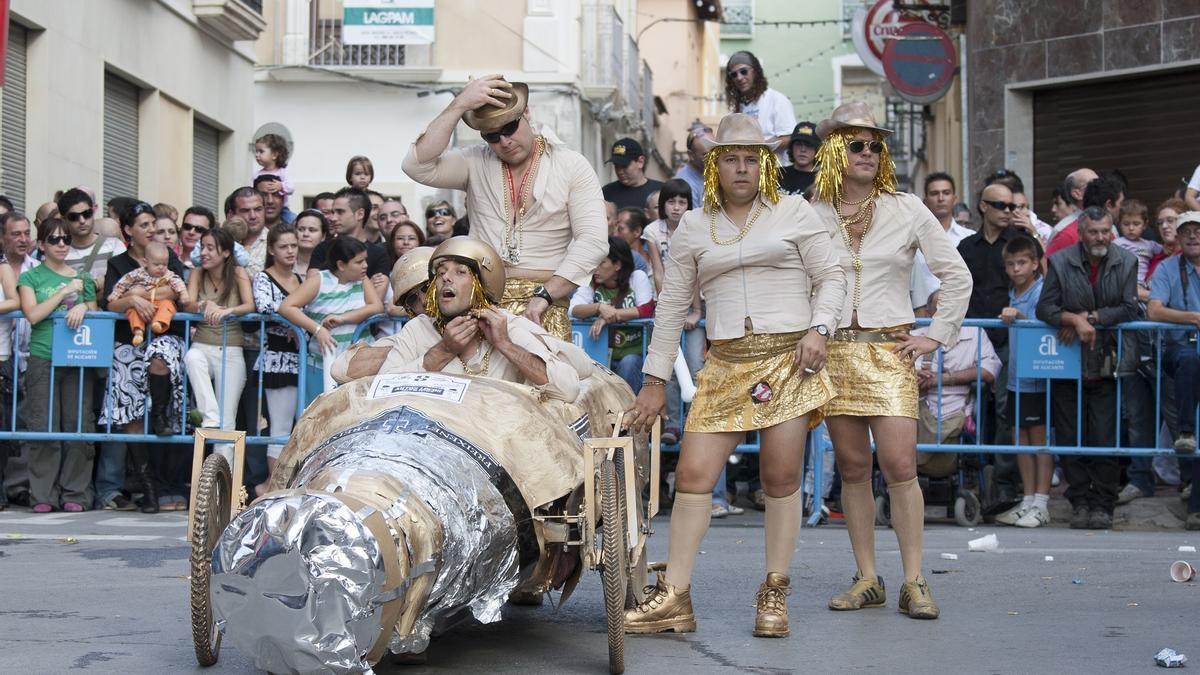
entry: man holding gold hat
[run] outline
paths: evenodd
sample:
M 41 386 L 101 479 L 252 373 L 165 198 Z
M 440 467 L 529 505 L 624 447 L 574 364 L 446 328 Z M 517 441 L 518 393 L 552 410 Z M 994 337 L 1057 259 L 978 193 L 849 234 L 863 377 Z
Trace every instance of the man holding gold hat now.
M 539 324 L 559 338 L 569 339 L 568 301 L 577 287 L 585 283 L 608 252 L 606 212 L 597 175 L 583 156 L 537 133 L 530 122 L 527 109 L 528 87 L 523 83 L 510 83 L 498 74 L 471 80 L 416 141 L 403 161 L 406 175 L 425 185 L 466 191 L 472 238 L 482 240 L 499 252 L 507 279 L 500 305 Z M 462 148 L 447 149 L 459 119 L 480 132 L 485 143 Z

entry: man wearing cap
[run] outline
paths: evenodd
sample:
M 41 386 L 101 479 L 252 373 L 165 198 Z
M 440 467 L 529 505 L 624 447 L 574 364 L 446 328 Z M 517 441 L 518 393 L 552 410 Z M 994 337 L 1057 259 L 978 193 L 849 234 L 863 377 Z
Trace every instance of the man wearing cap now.
M 428 186 L 466 191 L 466 202 L 472 225 L 469 236 L 487 243 L 500 254 L 507 278 L 500 305 L 545 327 L 551 334 L 567 340 L 571 334 L 567 306 L 574 289 L 587 282 L 608 251 L 604 201 L 596 174 L 583 156 L 534 131 L 527 113 L 528 87 L 523 83 L 510 83 L 497 74 L 472 80 L 429 125 L 406 154 L 402 167 L 409 177 Z M 448 145 L 459 119 L 480 132 L 486 143 L 449 150 Z
M 814 182 L 816 166 L 815 161 L 816 153 L 821 144 L 820 139 L 816 132 L 816 124 L 806 121 L 796 125 L 792 133 L 788 150 L 791 165 L 786 167 L 780 173 L 780 191 L 794 195 L 803 195 Z
M 1182 253 L 1174 259 L 1167 259 L 1156 268 L 1151 278 L 1151 292 L 1146 314 L 1148 320 L 1186 325 L 1190 330 L 1162 331 L 1164 350 L 1162 358 L 1164 370 L 1174 378 L 1176 403 L 1176 427 L 1178 431 L 1175 447 L 1177 453 L 1191 455 L 1196 451 L 1195 420 L 1197 401 L 1200 397 L 1200 355 L 1196 351 L 1196 328 L 1200 328 L 1200 274 L 1196 271 L 1200 263 L 1200 211 L 1188 211 L 1179 216 L 1176 234 Z M 1193 489 L 1188 504 L 1186 526 L 1187 530 L 1200 530 L 1200 490 Z
M 613 165 L 617 180 L 603 186 L 602 192 L 605 200 L 616 204 L 618 210 L 627 207 L 644 208 L 648 197 L 663 186 L 660 181 L 649 179 L 645 174 L 645 166 L 646 158 L 642 147 L 634 138 L 622 138 L 615 142 L 612 148 L 610 157 L 606 162 Z

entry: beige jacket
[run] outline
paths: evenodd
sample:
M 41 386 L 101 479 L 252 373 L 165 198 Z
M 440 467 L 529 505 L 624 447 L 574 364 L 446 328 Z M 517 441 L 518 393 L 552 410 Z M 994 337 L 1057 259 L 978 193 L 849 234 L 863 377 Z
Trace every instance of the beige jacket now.
M 914 323 L 909 291 L 915 253 L 921 250 L 929 268 L 942 284 L 937 309 L 927 335 L 947 348 L 954 345 L 970 299 L 972 284 L 970 272 L 946 231 L 918 197 L 908 193 L 882 194 L 877 199 L 873 223 L 860 250 L 863 269 L 858 325 L 863 328 L 882 328 Z M 820 216 L 832 239 L 833 246 L 845 272 L 846 292 L 838 327 L 850 327 L 853 319 L 853 292 L 856 276 L 849 251 L 846 247 L 834 207 L 826 202 L 814 202 L 813 207 Z
M 706 300 L 706 335 L 713 340 L 740 338 L 747 333 L 747 318 L 755 333 L 781 333 L 805 330 L 815 325 L 835 326 L 846 290 L 845 274 L 837 262 L 826 228 L 807 201 L 798 196 L 784 196 L 775 206 L 763 202 L 763 211 L 746 236 L 739 243 L 723 246 L 714 242 L 710 232 L 710 214 L 698 208 L 686 213 L 671 240 L 663 288 L 656 310 L 655 329 L 643 372 L 666 380 L 670 377 L 680 341 L 680 332 L 697 283 Z M 722 211 L 717 215 L 716 234 L 723 242 L 735 237 L 739 229 Z
M 545 151 L 540 161 L 531 195 L 531 202 L 520 228 L 520 263 L 509 268 L 510 276 L 516 268 L 532 278 L 547 278 L 553 274 L 562 277 L 578 286 L 586 284 L 596 268 L 608 254 L 607 223 L 604 201 L 596 174 L 583 156 L 547 138 Z M 418 161 L 414 144 L 404 158 L 402 168 L 410 178 L 425 185 L 466 191 L 466 203 L 471 223 L 470 236 L 485 241 L 504 257 L 506 221 L 504 202 L 506 189 L 503 164 L 485 143 L 451 150 L 424 162 Z

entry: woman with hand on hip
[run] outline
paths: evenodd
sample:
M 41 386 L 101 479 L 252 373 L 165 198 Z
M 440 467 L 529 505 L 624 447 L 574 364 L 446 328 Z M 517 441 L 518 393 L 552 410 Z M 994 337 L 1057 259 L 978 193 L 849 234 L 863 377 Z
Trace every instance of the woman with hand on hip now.
M 967 307 L 972 285 L 970 274 L 948 235 L 918 196 L 896 192 L 894 167 L 884 140 L 892 132 L 877 126 L 865 103 L 851 102 L 837 108 L 817 129 L 823 141 L 817 156 L 814 207 L 828 230 L 846 277 L 847 291 L 838 326 L 828 349 L 828 370 L 838 394 L 823 409 L 842 479 L 842 504 L 858 570 L 848 591 L 834 596 L 828 606 L 836 611 L 884 606 L 884 586 L 875 569 L 874 531 L 875 505 L 872 487 L 872 437 L 876 445 L 875 454 L 889 489 L 892 525 L 899 542 L 905 579 L 898 608 L 913 618 L 935 619 L 940 612 L 920 571 L 923 541 L 924 500 L 916 476 L 916 453 L 918 389 L 914 364 L 917 357 L 954 344 Z M 941 283 L 940 302 L 926 337 L 907 334 L 915 322 L 908 293 L 914 255 L 919 249 Z
M 834 255 L 827 230 L 804 198 L 778 195 L 775 143 L 764 141 L 761 128 L 751 116 L 735 113 L 723 118 L 715 140 L 706 139 L 704 208 L 687 212 L 673 237 L 643 384 L 631 413 L 631 424 L 642 429 L 663 412 L 666 380 L 670 378 L 693 289 L 698 285 L 707 300 L 707 332 L 712 344 L 685 427 L 676 479 L 667 568 L 642 603 L 626 612 L 627 633 L 688 632 L 696 630 L 689 589 L 692 566 L 710 521 L 712 489 L 731 453 L 749 431 L 759 431 L 761 478 L 766 495 L 766 579 L 756 595 L 755 637 L 782 637 L 788 634 L 786 596 L 790 592 L 789 567 L 801 525 L 800 485 L 804 440 L 818 408 L 835 395 L 824 367 L 826 341 L 845 295 L 845 276 Z

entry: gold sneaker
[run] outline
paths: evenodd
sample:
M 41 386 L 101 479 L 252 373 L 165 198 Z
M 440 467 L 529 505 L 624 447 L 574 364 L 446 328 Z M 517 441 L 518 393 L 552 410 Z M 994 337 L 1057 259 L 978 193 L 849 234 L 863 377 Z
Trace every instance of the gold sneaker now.
M 905 582 L 902 587 L 898 607 L 900 612 L 905 613 L 911 618 L 922 619 L 935 619 L 939 617 L 940 611 L 936 604 L 926 581 L 921 575 L 915 581 Z
M 791 591 L 789 576 L 777 573 L 768 573 L 766 580 L 759 588 L 755 600 L 757 612 L 755 627 L 752 634 L 756 637 L 785 637 L 789 636 L 788 615 L 786 600 Z
M 656 586 L 646 588 L 646 598 L 634 607 L 625 611 L 625 633 L 648 634 L 672 631 L 677 633 L 694 632 L 697 628 L 690 598 L 690 590 L 677 588 L 666 582 L 664 576 L 659 574 Z
M 861 572 L 856 572 L 852 585 L 847 591 L 836 595 L 830 600 L 828 606 L 831 610 L 844 611 L 884 606 L 886 601 L 885 589 L 881 576 L 874 579 L 866 579 L 861 577 Z

